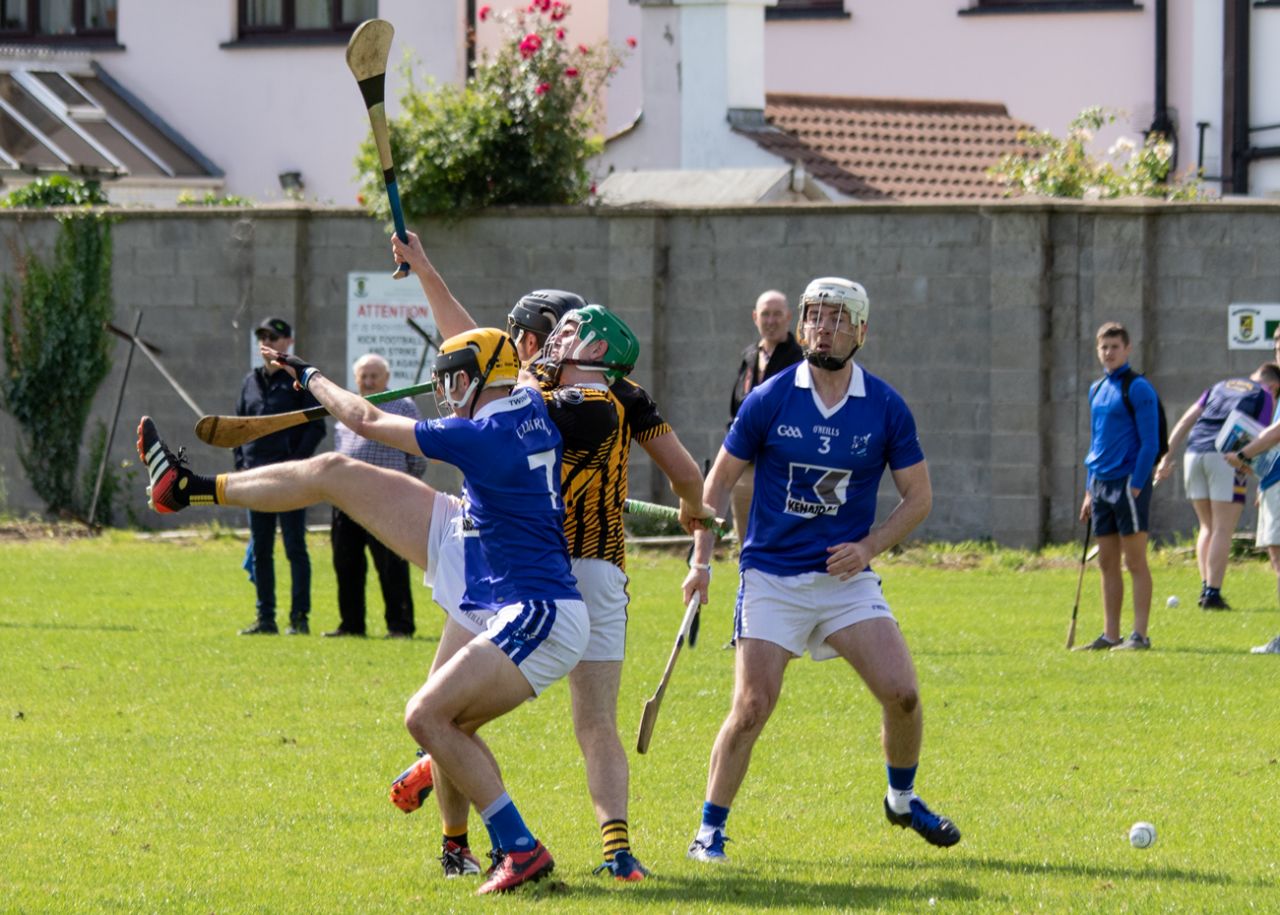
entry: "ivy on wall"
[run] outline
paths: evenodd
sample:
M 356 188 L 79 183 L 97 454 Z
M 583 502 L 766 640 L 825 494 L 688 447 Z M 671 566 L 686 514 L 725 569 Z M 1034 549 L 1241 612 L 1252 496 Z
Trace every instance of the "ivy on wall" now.
M 95 393 L 110 371 L 110 341 L 104 326 L 113 316 L 111 285 L 111 220 L 105 214 L 88 209 L 60 215 L 52 259 L 46 263 L 29 250 L 13 250 L 17 276 L 5 275 L 0 293 L 0 329 L 5 370 L 0 383 L 0 402 L 22 427 L 19 458 L 30 482 L 50 513 L 82 517 L 92 494 L 78 491 L 77 470 L 82 439 Z M 60 187 L 25 188 L 13 193 L 26 195 L 17 206 L 46 206 L 98 202 L 94 187 L 63 178 Z M 12 196 L 1 204 L 12 206 Z

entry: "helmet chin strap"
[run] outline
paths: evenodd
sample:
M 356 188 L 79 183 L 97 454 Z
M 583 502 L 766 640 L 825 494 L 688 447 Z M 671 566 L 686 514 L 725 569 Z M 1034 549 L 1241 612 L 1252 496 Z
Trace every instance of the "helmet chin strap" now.
M 837 358 L 827 354 L 822 354 L 815 351 L 807 353 L 805 357 L 807 362 L 816 367 L 830 371 L 837 371 L 844 367 L 852 358 L 860 347 L 855 346 L 849 354 L 843 358 Z

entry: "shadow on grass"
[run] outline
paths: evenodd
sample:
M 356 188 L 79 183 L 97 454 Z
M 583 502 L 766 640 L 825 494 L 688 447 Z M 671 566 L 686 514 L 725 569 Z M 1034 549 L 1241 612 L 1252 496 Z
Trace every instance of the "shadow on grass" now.
M 812 908 L 845 911 L 860 909 L 900 910 L 909 905 L 918 905 L 931 897 L 953 901 L 977 902 L 983 896 L 976 887 L 946 879 L 925 880 L 909 885 L 889 885 L 861 882 L 855 879 L 861 868 L 854 868 L 855 880 L 817 882 L 749 873 L 726 873 L 722 867 L 719 873 L 708 877 L 669 875 L 654 876 L 635 888 L 621 888 L 613 881 L 567 884 L 557 881 L 537 885 L 529 896 L 605 899 L 620 891 L 642 897 L 646 906 L 657 905 L 662 911 L 678 905 L 725 904 L 746 908 L 795 910 Z
M 143 630 L 136 626 L 119 624 L 90 624 L 43 622 L 18 622 L 0 621 L 0 629 L 66 630 L 77 631 L 118 632 L 138 632 Z
M 957 858 L 949 865 L 972 870 L 996 871 L 1006 874 L 1035 874 L 1100 879 L 1123 879 L 1160 882 L 1175 881 L 1211 885 L 1241 885 L 1243 881 L 1219 872 L 1176 867 L 1153 866 L 1145 862 L 1131 867 L 1067 862 L 1032 862 L 995 858 Z M 922 870 L 940 867 L 940 862 L 914 860 L 892 864 L 897 868 Z M 1268 881 L 1258 880 L 1247 883 L 1256 886 L 1272 886 Z

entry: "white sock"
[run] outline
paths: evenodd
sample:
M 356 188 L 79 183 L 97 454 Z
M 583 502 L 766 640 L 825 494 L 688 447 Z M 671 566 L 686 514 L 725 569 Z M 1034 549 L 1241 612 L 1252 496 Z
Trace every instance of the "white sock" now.
M 886 796 L 886 800 L 891 810 L 896 813 L 901 814 L 910 812 L 910 801 L 916 797 L 913 787 L 903 790 L 898 790 L 891 787 L 887 790 Z
M 711 826 L 704 823 L 700 825 L 696 838 L 697 841 L 705 845 L 710 843 L 715 837 L 716 832 L 721 828 Z

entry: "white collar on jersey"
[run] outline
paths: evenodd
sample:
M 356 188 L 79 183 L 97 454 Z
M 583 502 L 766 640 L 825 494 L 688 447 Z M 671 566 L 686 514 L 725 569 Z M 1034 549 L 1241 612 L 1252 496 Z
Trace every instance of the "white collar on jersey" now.
M 508 397 L 498 399 L 490 402 L 476 412 L 473 419 L 477 421 L 502 412 L 517 410 L 528 404 L 528 386 L 518 385 Z
M 863 371 L 856 362 L 851 362 L 852 369 L 848 387 L 844 397 L 835 405 L 830 408 L 826 407 L 813 389 L 811 367 L 807 361 L 801 361 L 795 375 L 795 386 L 800 389 L 810 389 L 816 407 L 824 417 L 830 417 L 842 408 L 849 397 L 866 397 L 865 379 Z

